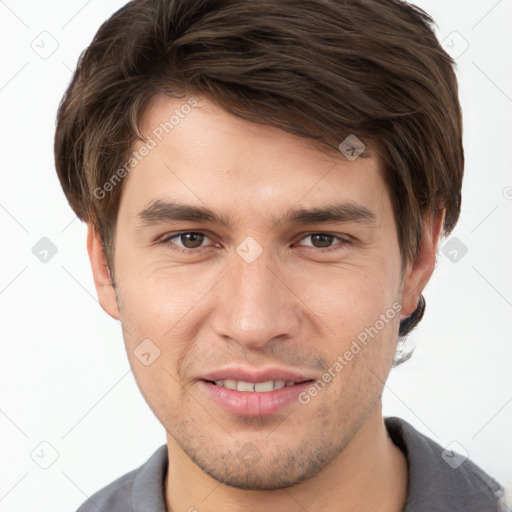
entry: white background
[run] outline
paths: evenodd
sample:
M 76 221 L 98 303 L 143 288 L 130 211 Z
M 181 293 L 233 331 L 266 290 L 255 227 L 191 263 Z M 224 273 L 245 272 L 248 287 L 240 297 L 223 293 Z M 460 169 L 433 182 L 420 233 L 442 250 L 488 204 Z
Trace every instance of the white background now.
M 165 439 L 164 430 L 151 413 L 135 385 L 124 350 L 120 326 L 103 312 L 97 301 L 85 245 L 86 227 L 76 219 L 59 186 L 53 162 L 53 139 L 56 110 L 80 53 L 89 43 L 100 24 L 125 2 L 110 0 L 26 1 L 0 0 L 0 33 L 2 37 L 0 84 L 2 185 L 0 189 L 1 264 L 0 269 L 0 399 L 0 512 L 73 511 L 96 490 L 144 462 Z M 446 40 L 457 61 L 465 130 L 466 171 L 461 220 L 452 235 L 467 247 L 467 253 L 454 263 L 440 247 L 437 268 L 426 290 L 427 313 L 408 343 L 417 348 L 411 360 L 391 373 L 384 395 L 384 415 L 398 415 L 444 446 L 456 441 L 476 463 L 508 487 L 512 487 L 512 388 L 510 368 L 512 357 L 512 227 L 512 63 L 512 0 L 417 1 L 437 21 L 439 40 Z M 57 254 L 44 264 L 31 251 L 40 238 L 47 237 L 57 246 Z M 47 52 L 59 45 L 53 54 L 42 59 L 34 49 Z M 59 457 L 47 470 L 40 467 L 51 462 L 54 449 Z

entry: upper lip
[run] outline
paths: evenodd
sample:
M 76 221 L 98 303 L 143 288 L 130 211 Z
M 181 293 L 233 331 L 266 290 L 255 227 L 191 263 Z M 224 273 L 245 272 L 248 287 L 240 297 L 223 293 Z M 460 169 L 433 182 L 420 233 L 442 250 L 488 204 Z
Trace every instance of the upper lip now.
M 310 375 L 292 370 L 274 367 L 269 367 L 261 369 L 238 367 L 228 367 L 221 369 L 212 371 L 201 376 L 202 380 L 212 381 L 223 380 L 232 380 L 255 383 L 265 382 L 272 380 L 293 381 L 297 383 L 314 379 Z

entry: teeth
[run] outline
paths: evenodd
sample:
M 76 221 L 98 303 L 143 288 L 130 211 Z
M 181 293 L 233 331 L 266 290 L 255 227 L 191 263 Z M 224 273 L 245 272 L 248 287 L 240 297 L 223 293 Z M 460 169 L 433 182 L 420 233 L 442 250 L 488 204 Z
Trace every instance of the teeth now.
M 236 390 L 244 392 L 265 392 L 280 389 L 286 386 L 291 386 L 295 384 L 295 381 L 273 380 L 257 383 L 251 383 L 249 382 L 226 379 L 227 380 L 219 380 L 215 381 L 216 385 L 225 387 L 229 389 Z
M 234 380 L 224 380 L 224 387 L 235 390 L 237 389 L 237 382 Z
M 264 382 L 258 383 L 254 385 L 254 391 L 261 392 L 272 391 L 274 388 L 274 381 L 268 381 Z
M 237 389 L 239 391 L 255 391 L 255 384 L 241 381 L 238 381 L 236 390 Z

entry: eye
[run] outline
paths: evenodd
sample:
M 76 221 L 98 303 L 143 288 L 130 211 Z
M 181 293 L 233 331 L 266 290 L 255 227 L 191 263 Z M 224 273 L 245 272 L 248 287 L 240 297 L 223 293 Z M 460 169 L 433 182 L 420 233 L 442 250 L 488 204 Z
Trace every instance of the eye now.
M 333 250 L 341 248 L 350 243 L 350 240 L 334 235 L 326 233 L 311 233 L 304 236 L 301 240 L 305 240 L 309 238 L 312 243 L 304 245 L 311 247 L 315 249 L 333 249 Z M 335 240 L 339 240 L 339 244 L 332 245 Z
M 208 238 L 206 234 L 201 232 L 182 232 L 168 235 L 162 238 L 159 243 L 171 246 L 172 249 L 183 252 L 198 252 L 199 249 L 203 249 L 202 243 Z
M 189 253 L 200 252 L 208 247 L 208 244 L 203 245 L 204 241 L 211 240 L 206 233 L 200 232 L 180 232 L 166 235 L 157 243 L 168 246 L 173 250 L 184 253 Z M 319 233 L 310 233 L 303 236 L 300 240 L 310 239 L 310 244 L 296 244 L 308 247 L 321 252 L 327 252 L 331 250 L 343 249 L 347 244 L 350 244 L 350 240 L 336 235 L 321 232 Z M 338 243 L 334 243 L 337 239 Z

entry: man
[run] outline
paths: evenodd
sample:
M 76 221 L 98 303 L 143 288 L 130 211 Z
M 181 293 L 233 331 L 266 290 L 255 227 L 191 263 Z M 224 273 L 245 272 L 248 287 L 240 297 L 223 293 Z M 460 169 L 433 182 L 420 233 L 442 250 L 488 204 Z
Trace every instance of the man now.
M 421 293 L 432 275 L 439 238 L 452 230 L 459 217 L 463 168 L 462 127 L 453 62 L 436 41 L 428 14 L 399 0 L 261 0 L 134 0 L 105 22 L 83 55 L 59 111 L 55 145 L 57 172 L 71 206 L 89 228 L 87 244 L 99 301 L 107 313 L 121 322 L 130 364 L 142 394 L 167 433 L 167 442 L 141 468 L 134 470 L 91 497 L 79 511 L 317 511 L 417 512 L 431 510 L 498 511 L 502 488 L 471 461 L 450 465 L 443 460 L 443 448 L 399 418 L 382 418 L 381 396 L 390 368 L 408 357 L 397 355 L 397 344 L 421 319 L 426 304 Z

